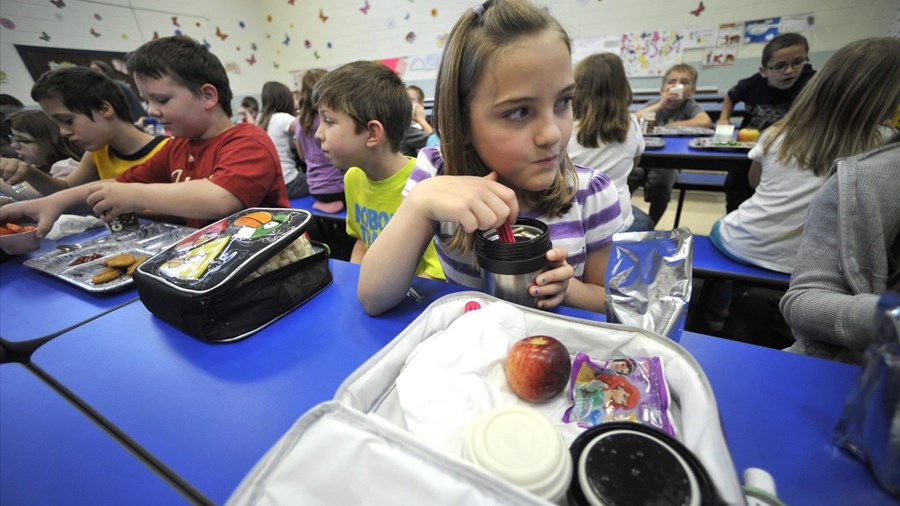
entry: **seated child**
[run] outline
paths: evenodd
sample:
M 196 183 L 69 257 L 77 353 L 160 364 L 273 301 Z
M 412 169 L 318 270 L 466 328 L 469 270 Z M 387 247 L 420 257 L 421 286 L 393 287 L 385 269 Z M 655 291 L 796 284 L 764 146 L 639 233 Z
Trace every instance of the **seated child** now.
M 16 113 L 9 118 L 11 130 L 11 141 L 18 155 L 20 161 L 54 177 L 64 177 L 77 167 L 84 153 L 83 148 L 71 142 L 68 138 L 61 135 L 59 127 L 42 111 L 29 110 Z M 2 164 L 5 169 L 8 161 L 12 163 L 16 161 L 3 159 Z M 5 176 L 7 171 L 0 169 L 0 174 L 7 180 Z
M 405 155 L 412 156 L 416 156 L 419 150 L 426 145 L 429 138 L 433 132 L 432 126 L 428 123 L 425 111 L 425 97 L 424 92 L 420 87 L 413 85 L 407 86 L 407 91 L 412 102 L 412 122 L 406 130 L 401 145 L 401 152 Z
M 63 67 L 44 73 L 32 87 L 32 98 L 39 103 L 44 112 L 54 121 L 61 136 L 86 151 L 78 165 L 66 178 L 56 178 L 28 164 L 3 164 L 2 176 L 10 185 L 26 181 L 44 196 L 60 191 L 100 180 L 113 178 L 132 166 L 140 164 L 154 156 L 170 140 L 164 136 L 154 137 L 137 128 L 129 119 L 128 106 L 120 89 L 110 78 L 84 67 Z
M 670 68 L 664 76 L 661 88 L 661 99 L 639 110 L 635 114 L 639 119 L 650 113 L 655 113 L 657 126 L 681 126 L 712 127 L 712 119 L 692 97 L 696 93 L 697 73 L 696 68 L 686 64 L 679 64 Z M 649 215 L 655 225 L 662 218 L 671 198 L 671 192 L 678 175 L 677 170 L 667 169 L 639 169 L 635 173 L 632 184 L 638 186 L 643 183 L 645 201 L 650 203 Z
M 759 73 L 743 79 L 728 91 L 722 106 L 722 111 L 718 120 L 719 124 L 730 124 L 731 113 L 735 105 L 741 102 L 745 102 L 745 112 L 739 128 L 752 128 L 762 131 L 783 117 L 788 111 L 800 92 L 815 73 L 808 61 L 809 46 L 806 38 L 797 33 L 785 33 L 770 40 L 763 49 Z M 748 182 L 748 174 L 746 169 L 730 170 L 725 183 L 727 205 L 726 211 L 731 212 L 755 192 Z
M 318 81 L 327 73 L 324 69 L 312 69 L 305 72 L 301 79 L 301 88 L 298 103 L 299 113 L 295 123 L 295 145 L 299 156 L 305 161 L 307 169 L 307 180 L 310 194 L 316 199 L 312 207 L 328 214 L 337 213 L 344 209 L 345 204 L 344 183 L 344 175 L 340 170 L 334 167 L 322 151 L 321 144 L 314 137 L 321 122 L 312 99 L 313 90 Z
M 415 159 L 402 155 L 399 148 L 403 133 L 410 121 L 411 107 L 403 82 L 391 69 L 379 63 L 360 61 L 344 65 L 322 77 L 316 87 L 314 98 L 321 122 L 316 135 L 323 151 L 335 167 L 347 170 L 344 180 L 344 187 L 347 203 L 347 234 L 357 239 L 352 251 L 350 261 L 359 264 L 392 218 L 402 200 L 402 190 L 415 164 Z M 415 270 L 416 275 L 438 279 L 445 279 L 432 243 L 415 251 L 417 266 Z
M 38 237 L 44 237 L 61 213 L 74 208 L 94 213 L 108 222 L 121 214 L 148 210 L 170 216 L 184 218 L 189 226 L 200 227 L 249 207 L 289 207 L 277 154 L 271 140 L 263 130 L 252 124 L 232 125 L 231 120 L 231 92 L 224 66 L 206 47 L 186 36 L 173 36 L 153 40 L 139 47 L 129 58 L 128 66 L 142 95 L 149 103 L 148 114 L 156 118 L 176 135 L 155 156 L 142 164 L 130 168 L 111 181 L 101 181 L 65 190 L 41 199 L 0 207 L 0 220 L 9 221 L 27 216 L 38 222 Z M 72 116 L 55 118 L 60 122 L 72 121 Z
M 605 303 L 604 280 L 612 237 L 623 225 L 616 188 L 603 172 L 574 166 L 565 151 L 573 126 L 571 103 L 575 88 L 571 59 L 571 42 L 565 30 L 551 15 L 527 0 L 492 0 L 464 12 L 450 32 L 438 73 L 434 111 L 441 138 L 440 148 L 422 148 L 400 207 L 368 251 L 361 268 L 358 296 L 368 314 L 379 314 L 398 304 L 408 291 L 420 252 L 435 242 L 448 280 L 474 288 L 482 287 L 474 252 L 475 231 L 491 229 L 513 222 L 520 215 L 547 223 L 553 247 L 545 254 L 550 268 L 538 275 L 526 289 L 539 308 L 553 308 L 561 304 L 601 312 Z
M 898 76 L 897 57 L 900 40 L 884 38 L 863 40 L 849 44 L 835 53 L 784 117 L 765 132 L 748 156 L 754 161 L 750 171 L 751 184 L 757 187 L 755 194 L 737 209 L 715 223 L 710 234 L 710 242 L 733 259 L 790 275 L 794 270 L 811 200 L 822 185 L 833 161 L 877 147 L 884 142 L 886 134 L 882 125 L 893 113 L 883 105 L 898 102 L 900 91 L 892 78 Z M 727 315 L 728 293 L 714 298 L 711 309 L 721 318 Z
M 271 81 L 264 84 L 262 92 L 262 109 L 257 119 L 257 124 L 267 132 L 274 144 L 279 157 L 289 199 L 303 198 L 309 194 L 306 176 L 298 167 L 290 148 L 293 134 L 291 127 L 295 119 L 294 114 L 295 107 L 293 94 L 285 84 L 275 81 Z

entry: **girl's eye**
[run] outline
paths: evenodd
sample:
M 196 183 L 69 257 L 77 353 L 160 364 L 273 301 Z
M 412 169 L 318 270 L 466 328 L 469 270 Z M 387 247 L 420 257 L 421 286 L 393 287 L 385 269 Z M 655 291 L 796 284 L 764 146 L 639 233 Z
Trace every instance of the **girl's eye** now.
M 562 98 L 556 102 L 555 106 L 557 110 L 560 110 L 567 109 L 570 105 L 572 101 L 573 97 L 571 96 L 567 96 L 563 98 Z
M 522 107 L 506 112 L 504 115 L 505 118 L 514 121 L 520 121 L 524 119 L 528 114 L 528 108 Z

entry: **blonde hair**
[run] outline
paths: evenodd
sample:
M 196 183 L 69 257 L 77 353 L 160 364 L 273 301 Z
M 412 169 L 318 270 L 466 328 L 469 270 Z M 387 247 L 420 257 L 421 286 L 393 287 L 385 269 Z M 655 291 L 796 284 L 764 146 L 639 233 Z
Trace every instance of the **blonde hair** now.
M 608 53 L 592 54 L 579 62 L 575 69 L 576 90 L 573 102 L 574 117 L 580 123 L 576 141 L 583 146 L 594 148 L 600 147 L 600 143 L 625 142 L 631 123 L 629 109 L 632 99 L 632 92 L 628 82 L 622 60 L 615 54 Z
M 664 85 L 668 79 L 669 75 L 674 72 L 680 72 L 688 74 L 690 77 L 693 85 L 696 86 L 698 79 L 698 73 L 696 69 L 692 66 L 688 64 L 676 64 L 668 69 L 665 74 L 662 80 L 662 85 Z
M 304 133 L 308 133 L 313 127 L 317 113 L 316 107 L 312 97 L 314 88 L 317 83 L 327 72 L 325 69 L 312 69 L 306 71 L 301 78 L 301 88 L 299 92 L 298 105 L 298 118 L 301 129 Z
M 474 9 L 465 12 L 455 24 L 448 37 L 437 76 L 433 116 L 436 131 L 441 140 L 441 150 L 446 175 L 484 176 L 491 172 L 470 143 L 471 134 L 469 109 L 477 85 L 485 69 L 512 44 L 525 37 L 537 35 L 549 30 L 558 33 L 571 54 L 571 42 L 564 28 L 549 14 L 525 0 L 488 0 Z M 548 189 L 538 192 L 524 191 L 520 194 L 526 204 L 551 216 L 560 216 L 570 207 L 575 195 L 577 179 L 574 166 L 566 153 L 560 160 L 560 169 L 555 180 Z M 467 254 L 473 250 L 474 236 L 458 228 L 447 246 Z
M 835 159 L 847 157 L 872 149 L 883 141 L 879 128 L 892 114 L 900 99 L 900 40 L 888 37 L 861 40 L 848 44 L 836 52 L 807 84 L 784 117 L 771 127 L 771 132 L 763 147 L 767 154 L 777 138 L 781 138 L 781 147 L 777 155 L 778 161 L 785 164 L 794 159 L 801 170 L 812 170 L 816 176 L 826 175 Z

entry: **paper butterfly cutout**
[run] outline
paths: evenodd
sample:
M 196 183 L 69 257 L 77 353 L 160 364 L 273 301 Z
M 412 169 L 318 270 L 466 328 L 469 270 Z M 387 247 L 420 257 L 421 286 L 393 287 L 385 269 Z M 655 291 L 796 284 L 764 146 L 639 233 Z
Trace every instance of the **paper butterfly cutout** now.
M 704 1 L 701 1 L 697 9 L 690 12 L 693 16 L 699 17 L 701 13 L 705 10 L 705 6 L 703 2 Z
M 217 26 L 216 29 L 216 36 L 220 38 L 223 42 L 227 39 L 228 35 L 222 32 L 219 26 Z
M 290 38 L 288 34 L 285 34 L 285 38 L 283 42 L 283 44 L 287 46 L 290 42 Z
M 90 29 L 90 34 L 96 38 L 101 36 L 102 35 L 93 28 Z
M 179 27 L 181 26 L 178 21 L 178 16 L 172 16 L 171 18 L 173 26 Z
M 295 1 L 297 0 L 288 0 L 288 4 L 292 5 L 293 6 L 295 5 Z
M 64 8 L 66 5 L 64 0 L 50 0 L 50 2 L 58 8 Z
M 50 35 L 45 32 L 42 31 L 42 35 L 39 38 L 44 41 L 49 42 L 51 39 Z
M 365 2 L 364 6 L 360 8 L 360 10 L 364 15 L 368 14 L 368 12 L 370 8 L 370 4 L 368 0 L 365 0 Z
M 319 17 L 320 19 L 323 23 L 327 21 L 329 18 L 324 14 L 323 9 L 320 9 L 319 12 Z
M 314 56 L 316 59 L 320 59 L 320 55 L 319 57 L 318 51 L 314 51 Z
M 246 59 L 246 60 L 250 66 L 254 65 L 256 62 L 255 54 L 252 54 L 251 57 Z

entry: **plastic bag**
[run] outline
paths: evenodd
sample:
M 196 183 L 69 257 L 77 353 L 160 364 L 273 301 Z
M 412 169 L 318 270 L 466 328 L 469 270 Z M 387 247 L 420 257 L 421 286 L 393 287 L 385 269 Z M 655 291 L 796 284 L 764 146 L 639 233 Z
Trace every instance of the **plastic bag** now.
M 896 497 L 900 497 L 900 293 L 889 292 L 882 295 L 878 305 L 883 311 L 882 323 L 866 352 L 863 370 L 848 396 L 843 414 L 836 427 L 833 436 L 833 443 L 847 450 L 867 464 L 881 486 Z

